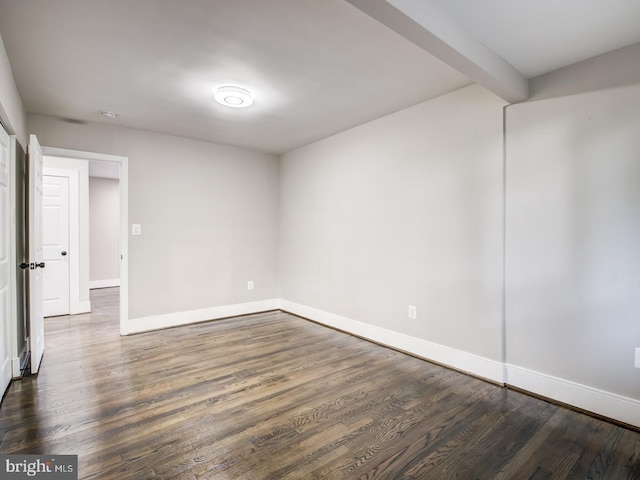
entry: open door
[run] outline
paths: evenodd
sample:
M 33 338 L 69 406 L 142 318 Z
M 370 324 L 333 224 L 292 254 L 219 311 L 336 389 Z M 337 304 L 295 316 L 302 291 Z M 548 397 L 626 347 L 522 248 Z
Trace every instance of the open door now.
M 11 194 L 11 161 L 9 153 L 9 136 L 0 124 L 0 230 L 0 362 L 0 400 L 12 378 L 11 360 L 10 325 L 10 295 L 14 293 L 10 291 L 10 275 L 13 267 L 10 254 L 11 213 L 10 208 Z
M 42 269 L 46 267 L 43 258 L 43 244 L 42 233 L 43 229 L 42 216 L 43 180 L 43 157 L 42 150 L 35 135 L 30 135 L 28 151 L 28 258 L 29 265 L 28 284 L 28 307 L 31 355 L 31 370 L 34 374 L 38 372 L 44 351 L 43 287 L 43 274 Z

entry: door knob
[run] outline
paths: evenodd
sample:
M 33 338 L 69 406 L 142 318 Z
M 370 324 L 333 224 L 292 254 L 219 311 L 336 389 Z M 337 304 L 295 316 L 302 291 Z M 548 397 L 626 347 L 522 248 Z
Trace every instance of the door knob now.
M 28 268 L 32 270 L 34 270 L 38 268 L 45 268 L 45 262 L 27 263 L 22 262 L 19 266 L 23 270 Z
M 62 251 L 61 254 L 62 256 L 66 256 L 67 254 L 67 252 L 66 251 Z

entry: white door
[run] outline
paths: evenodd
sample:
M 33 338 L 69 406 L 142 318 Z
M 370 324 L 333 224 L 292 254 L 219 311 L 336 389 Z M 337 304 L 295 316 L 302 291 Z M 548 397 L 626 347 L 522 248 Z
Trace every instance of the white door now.
M 10 275 L 11 269 L 16 267 L 10 262 L 11 202 L 11 163 L 9 153 L 9 137 L 2 126 L 0 126 L 0 246 L 0 370 L 0 396 L 3 395 L 12 378 L 11 361 L 10 324 Z
M 30 265 L 28 287 L 28 305 L 30 332 L 31 366 L 31 373 L 38 373 L 44 350 L 43 286 L 43 270 L 46 265 L 43 260 L 42 217 L 42 186 L 43 176 L 42 171 L 43 167 L 42 150 L 35 135 L 30 135 L 30 139 L 28 151 L 28 260 Z
M 70 273 L 69 250 L 69 177 L 43 175 L 43 257 L 46 267 L 43 273 L 43 316 L 69 315 L 70 311 Z

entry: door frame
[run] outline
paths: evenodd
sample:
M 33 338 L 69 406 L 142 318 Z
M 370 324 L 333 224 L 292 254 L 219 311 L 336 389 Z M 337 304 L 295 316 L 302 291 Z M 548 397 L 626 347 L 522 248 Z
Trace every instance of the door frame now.
M 115 163 L 119 165 L 120 175 L 119 181 L 120 203 L 120 286 L 119 292 L 120 300 L 120 335 L 124 334 L 128 320 L 128 288 L 129 284 L 128 279 L 128 157 L 66 149 L 53 147 L 46 147 L 42 146 L 43 155 L 51 157 L 60 157 L 88 161 L 95 160 L 105 162 Z M 78 275 L 75 280 L 79 282 L 79 266 L 78 269 Z M 75 291 L 79 291 L 78 287 Z
M 73 253 L 69 257 L 69 300 L 70 314 L 83 313 L 87 311 L 86 306 L 80 303 L 79 281 L 80 275 L 79 247 L 80 243 L 79 224 L 79 175 L 77 170 L 57 168 L 43 166 L 43 175 L 47 176 L 64 177 L 68 178 L 69 182 L 69 202 L 68 206 L 69 230 L 69 251 Z
M 13 345 L 13 297 L 15 297 L 14 275 L 15 263 L 15 253 L 12 247 L 15 240 L 13 224 L 14 218 L 13 210 L 14 188 L 14 167 L 12 143 L 11 137 L 0 122 L 0 132 L 2 139 L 0 146 L 6 150 L 6 187 L 6 196 L 1 207 L 4 211 L 0 213 L 3 220 L 0 233 L 4 238 L 2 242 L 4 251 L 0 253 L 5 255 L 2 261 L 4 270 L 6 270 L 6 279 L 3 275 L 4 293 L 0 290 L 0 296 L 4 296 L 4 303 L 0 301 L 0 308 L 4 308 L 0 313 L 0 350 L 2 354 L 0 358 L 0 404 L 5 392 L 11 383 L 13 376 Z
M 10 277 L 11 303 L 10 321 L 9 326 L 11 345 L 12 373 L 13 378 L 21 378 L 22 367 L 26 367 L 21 361 L 22 347 L 26 348 L 25 360 L 28 360 L 28 353 L 30 349 L 28 337 L 26 341 L 26 347 L 24 347 L 24 339 L 18 339 L 18 310 L 22 311 L 22 322 L 28 322 L 26 304 L 26 272 L 17 268 L 18 264 L 26 261 L 26 228 L 27 214 L 26 210 L 27 182 L 26 164 L 19 165 L 25 175 L 21 178 L 22 184 L 21 188 L 22 196 L 19 200 L 16 196 L 18 189 L 17 181 L 18 155 L 19 148 L 23 155 L 22 161 L 26 162 L 26 151 L 19 142 L 16 135 L 10 135 L 11 177 L 11 197 L 10 204 L 11 212 L 10 243 L 11 247 L 10 256 L 11 263 L 14 267 Z M 18 263 L 18 250 L 16 243 L 18 220 L 23 230 L 23 241 L 21 255 Z M 24 296 L 18 298 L 18 282 L 22 283 L 21 291 Z M 20 220 L 17 219 L 19 211 L 22 215 Z

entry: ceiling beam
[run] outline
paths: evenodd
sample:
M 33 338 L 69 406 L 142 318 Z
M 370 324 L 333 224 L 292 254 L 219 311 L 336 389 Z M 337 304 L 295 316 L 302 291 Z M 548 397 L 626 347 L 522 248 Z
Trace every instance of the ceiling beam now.
M 510 103 L 525 101 L 529 96 L 528 80 L 510 65 L 473 37 L 437 5 L 430 0 L 346 0 L 351 4 L 449 65 Z

